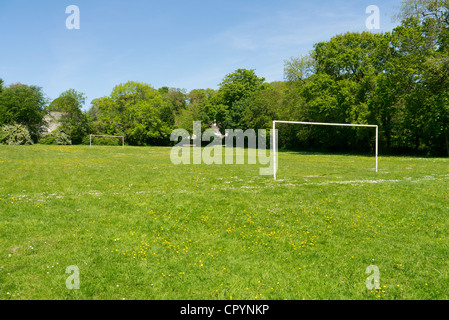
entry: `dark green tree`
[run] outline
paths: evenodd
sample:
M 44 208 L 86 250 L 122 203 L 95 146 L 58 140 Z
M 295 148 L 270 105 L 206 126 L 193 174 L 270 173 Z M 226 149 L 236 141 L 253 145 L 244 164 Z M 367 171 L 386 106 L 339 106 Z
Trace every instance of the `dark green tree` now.
M 42 88 L 35 86 L 29 86 L 24 84 L 16 83 L 2 89 L 2 92 L 0 96 L 0 125 L 9 124 L 21 124 L 27 127 L 32 137 L 33 141 L 37 141 L 40 129 L 43 123 L 43 117 L 45 113 L 44 109 L 47 101 L 43 93 Z
M 174 125 L 175 121 L 175 117 L 183 110 L 186 108 L 187 101 L 187 97 L 184 89 L 164 87 L 157 89 L 166 103 L 166 104 L 161 111 L 161 120 L 169 124 Z
M 265 78 L 258 77 L 253 69 L 249 70 L 245 69 L 238 69 L 235 71 L 227 75 L 219 85 L 219 89 L 212 102 L 215 107 L 210 109 L 216 114 L 214 116 L 217 123 L 221 129 L 246 129 L 244 119 L 244 112 L 252 95 L 266 87 Z
M 73 89 L 69 89 L 61 94 L 58 98 L 52 101 L 48 108 L 49 114 L 51 116 L 55 116 L 55 120 L 60 121 L 59 131 L 65 133 L 74 144 L 80 144 L 85 136 L 88 134 L 89 130 L 88 120 L 86 115 L 82 110 L 82 106 L 84 105 L 86 97 L 84 93 L 80 93 Z M 59 115 L 56 118 L 55 114 Z
M 206 130 L 210 128 L 210 124 L 215 120 L 217 115 L 217 111 L 212 104 L 212 100 L 216 93 L 216 91 L 212 89 L 194 89 L 187 94 L 186 99 L 186 106 L 177 113 L 175 121 L 175 127 L 180 128 L 187 130 L 192 134 L 193 128 L 193 121 L 201 121 L 202 131 Z

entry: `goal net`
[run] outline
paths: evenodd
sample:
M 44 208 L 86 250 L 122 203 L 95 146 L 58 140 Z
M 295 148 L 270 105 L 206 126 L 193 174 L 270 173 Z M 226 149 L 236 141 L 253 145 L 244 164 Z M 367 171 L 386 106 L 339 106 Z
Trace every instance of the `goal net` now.
M 278 160 L 277 147 L 278 149 L 277 140 L 278 142 L 277 136 L 276 123 L 294 124 L 307 125 L 328 126 L 332 126 L 353 127 L 360 127 L 375 128 L 376 133 L 375 152 L 375 169 L 378 173 L 378 163 L 379 141 L 379 129 L 377 125 L 350 124 L 330 123 L 306 122 L 293 121 L 289 121 L 275 120 L 273 123 L 273 132 L 274 136 L 273 143 L 273 150 L 272 154 L 273 158 L 273 170 L 274 180 L 278 179 L 277 178 Z
M 90 147 L 95 146 L 121 146 L 124 148 L 125 145 L 124 140 L 124 136 L 103 135 L 90 135 Z

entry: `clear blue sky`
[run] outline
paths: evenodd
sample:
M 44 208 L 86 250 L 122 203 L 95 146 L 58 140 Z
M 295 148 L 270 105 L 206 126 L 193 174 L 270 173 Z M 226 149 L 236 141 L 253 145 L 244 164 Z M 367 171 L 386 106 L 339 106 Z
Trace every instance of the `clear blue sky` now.
M 316 42 L 329 40 L 332 36 L 349 31 L 366 31 L 365 22 L 369 15 L 365 13 L 367 6 L 376 4 L 380 9 L 381 17 L 380 32 L 391 31 L 397 23 L 392 22 L 392 17 L 399 9 L 401 0 L 337 0 L 333 1 L 271 0 L 229 0 L 215 1 L 186 0 L 180 1 L 124 0 L 41 0 L 0 0 L 0 78 L 4 79 L 6 85 L 17 82 L 41 86 L 49 99 L 54 99 L 65 90 L 72 88 L 85 93 L 88 99 L 84 109 L 88 109 L 91 99 L 109 95 L 115 85 L 131 80 L 148 83 L 157 89 L 163 86 L 182 88 L 188 91 L 198 88 L 216 88 L 225 75 L 239 68 L 255 69 L 258 76 L 264 77 L 269 81 L 283 80 L 283 66 L 286 59 L 308 53 Z M 80 10 L 80 30 L 70 30 L 66 29 L 66 8 L 70 5 L 77 5 Z

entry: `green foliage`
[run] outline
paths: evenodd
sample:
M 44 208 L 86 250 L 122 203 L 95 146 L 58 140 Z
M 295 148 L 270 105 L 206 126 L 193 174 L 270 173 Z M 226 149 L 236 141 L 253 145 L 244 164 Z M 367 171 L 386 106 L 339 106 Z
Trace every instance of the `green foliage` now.
M 183 108 L 186 104 L 186 93 L 184 89 L 167 87 L 163 87 L 159 89 L 158 90 L 164 99 L 166 99 L 173 105 L 175 110 L 178 110 Z
M 69 138 L 71 137 L 59 128 L 54 131 L 42 137 L 39 141 L 40 144 L 49 145 L 72 145 L 72 140 Z
M 292 104 L 288 109 L 299 111 L 291 112 L 291 120 L 372 124 L 378 124 L 380 128 L 381 150 L 387 152 L 403 151 L 416 153 L 449 154 L 448 134 L 449 130 L 447 95 L 449 88 L 449 52 L 446 45 L 449 25 L 442 19 L 438 20 L 437 15 L 443 16 L 445 12 L 444 6 L 432 7 L 432 1 L 419 1 L 420 5 L 425 6 L 433 14 L 417 15 L 406 14 L 406 19 L 390 33 L 381 34 L 364 32 L 338 35 L 326 42 L 317 43 L 310 58 L 302 57 L 285 62 L 285 78 L 291 83 L 286 93 L 287 104 Z M 302 128 L 280 136 L 281 142 L 291 147 L 312 146 L 320 145 L 327 149 L 346 150 L 356 149 L 363 145 L 373 148 L 373 138 L 366 129 L 337 130 L 332 128 Z M 315 74 L 307 73 L 313 67 Z
M 307 78 L 316 72 L 316 63 L 314 55 L 316 53 L 313 51 L 309 54 L 304 56 L 296 57 L 292 57 L 288 60 L 284 61 L 284 75 L 286 80 L 291 82 L 303 80 Z
M 248 101 L 243 117 L 246 127 L 256 129 L 271 129 L 273 119 L 280 119 L 284 105 L 285 99 L 285 88 L 279 88 L 274 85 L 270 85 L 263 89 L 254 93 Z
M 82 93 L 80 93 L 73 89 L 69 89 L 61 94 L 58 98 L 53 101 L 48 108 L 48 112 L 60 112 L 67 113 L 75 115 L 78 115 L 82 113 L 81 109 L 83 104 L 85 103 L 86 96 Z
M 260 78 L 256 75 L 254 70 L 241 69 L 237 69 L 236 71 L 225 76 L 223 80 L 220 84 L 220 88 L 218 93 L 219 97 L 224 104 L 230 106 L 243 99 L 249 96 L 250 94 L 259 90 L 265 81 L 265 78 Z
M 15 124 L 11 125 L 3 125 L 0 130 L 0 144 L 15 145 L 29 145 L 33 144 L 30 134 L 26 126 L 19 124 Z
M 97 137 L 93 136 L 92 139 L 92 145 L 97 146 L 122 146 L 122 138 L 114 137 Z M 90 137 L 88 136 L 87 135 L 83 141 L 83 144 L 88 145 L 90 144 Z
M 181 111 L 185 109 L 187 103 L 186 102 L 187 98 L 184 90 L 177 88 L 173 88 L 163 87 L 158 90 L 161 94 L 165 102 L 166 100 L 166 104 L 161 110 L 161 120 L 166 123 L 170 123 L 170 124 L 174 123 L 176 115 L 178 115 Z
M 88 127 L 88 123 L 85 115 L 82 114 L 76 117 L 72 117 L 69 115 L 63 115 L 60 127 L 58 128 L 61 132 L 65 133 L 74 144 L 80 144 L 88 132 L 89 128 Z
M 403 0 L 400 13 L 397 15 L 397 19 L 404 20 L 411 17 L 423 20 L 432 20 L 436 22 L 440 26 L 449 26 L 449 4 L 447 0 Z
M 213 123 L 217 114 L 216 108 L 213 108 L 212 103 L 212 98 L 216 95 L 216 91 L 212 89 L 194 89 L 186 95 L 186 106 L 177 113 L 175 117 L 175 126 L 189 131 L 192 135 L 194 121 L 201 121 L 202 131 L 206 130 L 211 127 L 208 126 Z
M 69 141 L 74 144 L 80 144 L 89 131 L 89 127 L 87 115 L 81 111 L 82 106 L 85 102 L 86 96 L 82 93 L 80 93 L 73 89 L 69 89 L 61 94 L 58 98 L 53 101 L 48 108 L 48 112 L 58 112 L 60 115 L 60 119 L 58 119 L 59 124 L 58 130 L 68 136 L 68 139 L 62 138 L 58 141 L 62 143 L 66 143 Z
M 253 94 L 266 87 L 265 78 L 261 78 L 257 76 L 254 70 L 238 69 L 235 71 L 225 76 L 216 95 L 212 99 L 212 105 L 209 110 L 208 114 L 214 118 L 221 129 L 241 129 L 246 130 L 247 128 L 243 118 L 244 112 Z
M 17 83 L 4 88 L 1 92 L 0 97 L 0 125 L 9 124 L 20 124 L 27 127 L 33 140 L 37 140 L 38 135 L 44 113 L 44 107 L 46 103 L 41 87 L 24 85 L 24 84 Z
M 70 145 L 72 144 L 72 140 L 71 140 L 69 135 L 62 131 L 56 130 L 54 134 L 55 142 L 58 145 Z
M 322 42 L 315 44 L 314 56 L 316 72 L 331 75 L 335 80 L 346 79 L 350 79 L 356 81 L 360 81 L 366 76 L 379 73 L 383 70 L 381 64 L 383 61 L 382 57 L 384 54 L 384 47 L 388 45 L 384 35 L 367 32 L 357 33 L 350 32 L 343 35 L 337 35 L 327 42 Z
M 47 133 L 49 134 L 46 134 L 41 137 L 40 138 L 38 142 L 39 144 L 48 145 L 55 145 L 56 143 L 54 134 L 50 133 Z
M 284 61 L 284 81 L 269 84 L 253 70 L 240 68 L 224 77 L 217 90 L 207 89 L 195 89 L 188 93 L 181 89 L 164 86 L 156 90 L 147 84 L 131 81 L 115 86 L 110 96 L 93 99 L 88 113 L 81 112 L 87 96 L 73 89 L 65 91 L 49 105 L 46 111 L 62 113 L 59 130 L 68 136 L 74 144 L 85 143 L 88 133 L 125 136 L 130 145 L 170 145 L 169 137 L 173 128 L 183 128 L 191 132 L 193 121 L 201 121 L 203 132 L 215 122 L 224 134 L 224 129 L 269 129 L 274 119 L 379 125 L 381 149 L 384 153 L 406 152 L 438 155 L 449 154 L 449 6 L 447 1 L 435 0 L 404 0 L 399 18 L 403 20 L 393 31 L 384 33 L 352 32 L 336 35 L 329 40 L 317 43 L 309 54 Z M 370 129 L 346 128 L 280 126 L 280 146 L 296 149 L 312 149 L 344 151 L 353 150 L 372 152 L 374 148 L 374 137 Z M 4 87 L 0 78 L 0 125 L 18 123 L 27 126 L 34 141 L 42 123 L 43 110 L 46 102 L 40 88 L 18 84 Z M 41 141 L 55 143 L 51 135 Z
M 157 145 L 169 143 L 169 137 L 173 127 L 171 120 L 169 103 L 163 97 L 159 91 L 146 84 L 131 81 L 124 84 L 117 85 L 109 97 L 104 97 L 93 101 L 93 105 L 97 108 L 96 114 L 99 121 L 103 122 L 105 132 L 96 132 L 99 134 L 120 135 L 124 135 L 129 144 L 134 145 Z

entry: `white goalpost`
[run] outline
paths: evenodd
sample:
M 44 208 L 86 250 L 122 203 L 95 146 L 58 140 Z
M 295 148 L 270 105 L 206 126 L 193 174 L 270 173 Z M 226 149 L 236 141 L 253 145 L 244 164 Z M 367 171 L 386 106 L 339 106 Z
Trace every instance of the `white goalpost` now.
M 275 120 L 273 123 L 273 169 L 274 181 L 277 177 L 277 167 L 278 163 L 277 154 L 277 142 L 276 123 L 297 124 L 309 125 L 330 126 L 338 126 L 357 127 L 361 127 L 376 128 L 376 134 L 375 161 L 376 163 L 375 168 L 378 173 L 378 163 L 379 141 L 379 130 L 378 125 L 374 125 L 352 124 L 328 123 L 306 122 L 290 121 Z
M 125 147 L 124 140 L 124 136 L 120 136 L 106 135 L 90 135 L 90 147 L 92 147 L 92 137 L 104 137 L 117 138 L 121 138 L 122 142 L 122 146 L 123 148 Z

